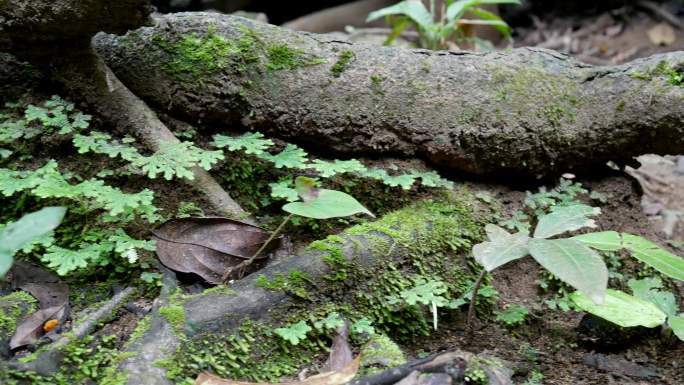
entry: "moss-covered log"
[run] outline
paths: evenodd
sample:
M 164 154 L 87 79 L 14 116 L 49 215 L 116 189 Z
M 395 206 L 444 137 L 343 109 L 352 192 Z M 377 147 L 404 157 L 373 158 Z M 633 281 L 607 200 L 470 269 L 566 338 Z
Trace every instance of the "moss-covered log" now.
M 481 237 L 481 222 L 491 215 L 485 210 L 478 210 L 468 193 L 438 201 L 425 201 L 386 215 L 378 221 L 355 226 L 336 236 L 312 243 L 304 252 L 273 264 L 227 287 L 218 287 L 197 295 L 171 294 L 171 300 L 159 309 L 153 323 L 131 347 L 131 351 L 141 353 L 125 362 L 124 367 L 129 374 L 128 384 L 167 384 L 167 380 L 159 376 L 159 367 L 167 367 L 175 382 L 197 374 L 188 359 L 211 355 L 207 360 L 227 371 L 224 375 L 264 380 L 282 375 L 282 363 L 274 362 L 289 357 L 289 367 L 295 374 L 299 366 L 312 359 L 315 350 L 307 350 L 307 343 L 297 347 L 297 352 L 285 351 L 280 354 L 278 337 L 273 334 L 273 328 L 290 325 L 299 321 L 311 322 L 335 311 L 351 319 L 363 317 L 369 319 L 378 332 L 388 333 L 392 338 L 407 339 L 431 331 L 431 319 L 426 318 L 418 306 L 391 305 L 387 298 L 422 282 L 420 278 L 444 281 L 448 291 L 443 295 L 455 298 L 464 293 L 472 282 L 476 273 L 469 268 L 466 257 L 473 243 Z M 250 349 L 231 345 L 216 345 L 248 333 Z M 180 346 L 174 356 L 172 332 L 179 336 Z M 219 350 L 223 353 L 209 352 L 205 349 Z M 236 367 L 236 356 L 241 357 Z
M 645 152 L 679 152 L 684 144 L 684 91 L 677 77 L 684 66 L 684 53 L 671 53 L 613 67 L 590 67 L 552 51 L 528 48 L 489 53 L 445 52 L 376 47 L 334 40 L 324 36 L 299 33 L 237 17 L 213 14 L 190 13 L 167 15 L 157 20 L 157 26 L 141 28 L 122 37 L 99 35 L 95 46 L 118 76 L 130 89 L 157 108 L 189 121 L 234 127 L 240 124 L 328 152 L 419 156 L 443 167 L 475 173 L 504 172 L 528 176 L 537 176 L 614 160 L 619 162 Z

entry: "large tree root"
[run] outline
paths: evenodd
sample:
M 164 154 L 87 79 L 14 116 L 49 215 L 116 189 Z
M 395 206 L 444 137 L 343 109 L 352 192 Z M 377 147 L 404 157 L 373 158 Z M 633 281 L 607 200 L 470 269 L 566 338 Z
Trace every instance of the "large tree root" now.
M 590 67 L 552 51 L 530 48 L 484 54 L 372 47 L 288 30 L 232 16 L 198 13 L 165 15 L 152 27 L 145 27 L 121 37 L 99 34 L 94 44 L 115 73 L 134 92 L 153 106 L 185 120 L 233 126 L 237 123 L 326 151 L 353 154 L 396 154 L 421 157 L 443 167 L 477 173 L 504 172 L 527 176 L 538 176 L 611 161 L 625 161 L 638 154 L 679 152 L 684 144 L 684 89 L 670 83 L 669 74 L 684 67 L 684 52 L 661 55 L 614 67 Z M 196 54 L 212 44 L 222 53 L 198 61 Z M 182 68 L 196 68 L 194 75 Z
M 286 291 L 264 289 L 257 284 L 257 276 L 264 275 L 269 282 L 279 275 L 287 277 L 289 272 L 295 271 L 308 275 L 312 283 L 309 289 L 322 307 L 325 298 L 335 303 L 353 305 L 355 291 L 364 290 L 356 286 L 365 284 L 349 277 L 345 282 L 344 297 L 328 292 L 330 283 L 325 277 L 333 276 L 341 267 L 329 261 L 332 250 L 339 250 L 341 258 L 354 264 L 346 267 L 351 275 L 356 270 L 368 269 L 378 276 L 391 260 L 399 265 L 409 254 L 421 259 L 416 253 L 439 254 L 449 250 L 449 263 L 452 269 L 462 266 L 467 270 L 462 252 L 469 250 L 466 246 L 459 250 L 452 250 L 455 244 L 474 242 L 479 236 L 479 226 L 472 217 L 471 209 L 459 209 L 461 204 L 420 203 L 414 206 L 388 215 L 380 219 L 368 228 L 355 227 L 324 243 L 324 247 L 317 246 L 268 266 L 260 271 L 230 285 L 228 291 L 213 291 L 200 295 L 171 298 L 170 302 L 164 297 L 154 313 L 151 328 L 140 340 L 130 344 L 129 350 L 139 354 L 125 362 L 122 368 L 130 374 L 128 380 L 128 385 L 168 384 L 162 369 L 154 365 L 154 361 L 171 357 L 178 343 L 178 333 L 183 333 L 189 337 L 205 333 L 219 334 L 226 336 L 233 333 L 248 319 L 277 323 L 297 308 L 297 297 Z M 185 315 L 185 323 L 172 325 L 159 315 L 159 306 L 181 306 Z M 169 282 L 165 293 L 173 292 L 173 283 Z

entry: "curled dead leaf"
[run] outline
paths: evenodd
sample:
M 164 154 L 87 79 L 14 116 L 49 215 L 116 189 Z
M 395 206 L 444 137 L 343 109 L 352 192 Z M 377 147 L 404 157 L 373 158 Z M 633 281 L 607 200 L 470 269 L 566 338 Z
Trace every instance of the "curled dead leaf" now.
M 222 283 L 222 276 L 233 267 L 250 258 L 269 238 L 269 233 L 259 227 L 226 218 L 216 217 L 209 218 L 187 218 L 170 220 L 152 232 L 156 239 L 157 254 L 161 262 L 167 267 L 178 272 L 197 274 L 208 282 L 214 284 Z M 270 243 L 258 259 L 266 258 L 269 252 L 277 247 L 279 238 Z
M 361 356 L 359 355 L 345 367 L 338 371 L 324 372 L 300 381 L 279 383 L 277 384 L 244 382 L 224 379 L 208 373 L 201 373 L 195 381 L 194 385 L 342 385 L 352 380 L 358 371 L 360 364 Z
M 33 343 L 45 334 L 53 331 L 58 325 L 63 324 L 68 315 L 68 298 L 69 290 L 67 285 L 54 274 L 37 266 L 23 262 L 16 262 L 10 271 L 13 288 L 26 291 L 38 300 L 39 310 L 32 314 L 18 325 L 10 341 L 10 349 L 15 349 Z

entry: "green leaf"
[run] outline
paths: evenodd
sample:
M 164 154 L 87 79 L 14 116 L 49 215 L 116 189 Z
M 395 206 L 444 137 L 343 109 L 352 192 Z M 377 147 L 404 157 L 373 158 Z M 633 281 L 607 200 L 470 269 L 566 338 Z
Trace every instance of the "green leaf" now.
M 430 187 L 442 187 L 450 189 L 454 188 L 453 187 L 453 182 L 443 178 L 435 171 L 421 172 L 414 171 L 413 174 L 415 176 L 421 178 L 421 182 L 423 186 Z
M 668 324 L 672 329 L 675 335 L 682 341 L 684 341 L 684 314 L 680 314 L 679 316 L 670 317 L 668 320 Z
M 562 233 L 579 229 L 585 227 L 595 227 L 596 225 L 594 220 L 587 217 L 597 215 L 601 212 L 600 208 L 591 207 L 586 205 L 578 204 L 575 205 L 560 207 L 551 213 L 541 217 L 535 230 L 534 238 L 548 238 Z
M 642 237 L 626 233 L 622 233 L 623 243 L 623 247 L 629 250 L 634 257 L 639 260 L 654 268 L 660 272 L 672 278 L 684 281 L 684 259 L 667 251 L 656 244 Z
M 275 198 L 283 198 L 290 202 L 298 201 L 299 197 L 297 191 L 293 188 L 290 187 L 292 182 L 291 180 L 284 180 L 279 182 L 269 184 L 271 191 L 271 196 Z
M 86 268 L 89 262 L 95 257 L 99 256 L 99 254 L 95 255 L 91 254 L 90 249 L 86 248 L 78 250 L 72 250 L 56 246 L 52 246 L 40 259 L 49 267 L 56 270 L 57 274 L 62 275 L 62 276 L 81 268 Z
M 604 298 L 608 279 L 608 272 L 605 263 L 597 253 L 582 243 L 572 239 L 558 239 L 552 240 L 532 238 L 529 242 L 529 250 L 534 259 L 558 278 L 586 294 L 596 303 L 602 303 Z
M 295 189 L 299 197 L 306 203 L 310 202 L 317 198 L 319 194 L 319 189 L 316 187 L 317 183 L 315 179 L 310 178 L 302 176 L 298 176 L 295 180 Z
M 489 241 L 478 244 L 473 247 L 473 252 L 474 258 L 490 272 L 499 267 L 513 260 L 521 258 L 529 254 L 528 243 L 530 239 L 528 235 L 522 232 L 511 234 L 502 228 L 492 224 L 487 224 L 485 228 Z
M 628 285 L 632 290 L 634 296 L 643 300 L 648 301 L 654 304 L 668 316 L 676 316 L 677 308 L 676 300 L 672 292 L 656 290 L 662 288 L 662 283 L 660 279 L 656 277 L 652 278 L 646 278 L 639 280 L 631 279 L 628 281 Z
M 299 322 L 289 327 L 285 328 L 276 328 L 275 333 L 293 345 L 298 345 L 300 341 L 305 339 L 308 332 L 313 329 L 303 321 L 299 321 Z
M 345 193 L 339 191 L 323 189 L 318 189 L 318 197 L 308 202 L 295 202 L 289 203 L 283 206 L 283 210 L 292 214 L 315 219 L 326 219 L 340 217 L 345 217 L 360 213 L 364 213 L 374 217 L 372 213 L 351 196 Z
M 666 319 L 666 314 L 664 313 L 653 304 L 620 291 L 609 289 L 606 291 L 605 302 L 599 305 L 584 294 L 580 292 L 571 293 L 570 297 L 577 306 L 583 310 L 612 322 L 622 327 L 629 327 L 642 326 L 652 328 L 663 324 Z
M 356 172 L 363 172 L 367 170 L 365 166 L 359 161 L 355 159 L 347 160 L 335 160 L 332 162 L 316 159 L 307 167 L 317 171 L 321 176 L 326 178 L 331 177 L 337 174 Z
M 407 16 L 417 24 L 421 28 L 429 32 L 433 27 L 435 23 L 433 17 L 421 1 L 410 0 L 406 0 L 399 3 L 370 13 L 365 21 L 370 22 L 386 16 L 399 15 Z
M 370 320 L 364 317 L 358 320 L 351 325 L 351 332 L 356 335 L 367 334 L 371 335 L 375 334 L 375 330 Z
M 526 317 L 529 313 L 528 308 L 522 305 L 516 304 L 512 304 L 502 311 L 496 313 L 496 320 L 505 323 L 506 325 L 513 326 L 523 323 Z
M 435 303 L 437 307 L 442 307 L 446 305 L 448 301 L 443 295 L 447 292 L 448 288 L 444 282 L 436 280 L 423 280 L 418 282 L 415 287 L 402 291 L 400 294 L 403 299 L 407 304 L 412 305 L 420 304 L 429 305 Z
M 344 321 L 338 313 L 334 312 L 327 315 L 327 317 L 314 323 L 314 327 L 319 330 L 331 329 L 334 330 L 339 327 L 344 325 Z
M 273 162 L 276 168 L 294 168 L 303 169 L 307 167 L 308 157 L 307 159 L 307 154 L 304 150 L 293 144 L 287 144 L 285 148 L 280 153 L 273 155 L 264 152 L 260 157 L 261 158 Z
M 496 14 L 481 8 L 472 8 L 468 11 L 483 20 L 470 20 L 469 23 L 470 24 L 490 25 L 496 28 L 503 36 L 507 38 L 511 36 L 511 29 L 507 23 L 501 19 L 501 17 Z M 460 20 L 461 23 L 466 20 Z
M 229 151 L 233 151 L 244 150 L 247 154 L 260 155 L 264 153 L 270 147 L 274 144 L 272 140 L 268 139 L 264 139 L 264 135 L 258 132 L 247 133 L 237 137 L 231 137 L 223 135 L 215 135 L 214 138 L 213 145 L 219 148 L 227 147 Z
M 596 232 L 574 236 L 571 239 L 577 240 L 594 249 L 605 251 L 619 251 L 622 247 L 622 239 L 620 233 L 613 231 L 606 231 L 602 232 Z
M 34 239 L 46 234 L 55 229 L 61 222 L 66 212 L 66 208 L 62 207 L 47 207 L 35 212 L 31 213 L 24 216 L 16 222 L 9 225 L 0 231 L 0 249 L 13 253 L 23 247 L 23 245 Z M 0 275 L 4 274 L 3 271 Z
M 1 148 L 0 149 L 0 159 L 5 159 L 12 155 L 13 151 L 7 149 Z
M 453 23 L 458 20 L 468 11 L 472 8 L 484 4 L 520 4 L 520 0 L 458 0 L 450 5 L 447 9 L 446 17 L 449 23 Z

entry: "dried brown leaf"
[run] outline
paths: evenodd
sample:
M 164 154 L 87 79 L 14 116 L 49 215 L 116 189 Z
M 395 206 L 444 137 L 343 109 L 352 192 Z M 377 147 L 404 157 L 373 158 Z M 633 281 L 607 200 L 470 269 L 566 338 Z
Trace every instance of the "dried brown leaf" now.
M 58 324 L 63 324 L 68 314 L 68 286 L 54 274 L 37 266 L 22 262 L 16 262 L 10 272 L 13 287 L 26 291 L 38 300 L 40 309 L 18 325 L 10 341 L 10 350 L 33 343 L 46 333 L 44 327 L 46 322 L 53 320 Z
M 269 237 L 269 233 L 258 227 L 245 223 L 225 218 L 216 217 L 212 218 L 189 218 L 169 220 L 153 233 L 157 240 L 157 254 L 161 262 L 170 269 L 180 272 L 197 274 L 210 283 L 219 284 L 222 280 L 222 276 L 233 267 L 252 256 Z M 266 258 L 267 252 L 274 249 L 279 241 L 272 241 L 260 258 Z

